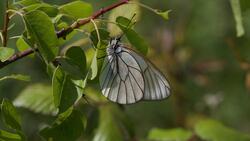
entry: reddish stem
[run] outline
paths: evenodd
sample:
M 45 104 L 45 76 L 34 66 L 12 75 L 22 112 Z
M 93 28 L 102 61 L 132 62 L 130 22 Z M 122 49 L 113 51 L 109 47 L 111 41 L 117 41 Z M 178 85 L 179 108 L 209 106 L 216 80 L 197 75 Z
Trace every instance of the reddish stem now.
M 63 37 L 64 38 L 75 29 L 90 22 L 91 19 L 95 19 L 107 12 L 113 9 L 129 2 L 129 0 L 121 0 L 120 2 L 113 4 L 107 7 L 103 8 L 100 10 L 96 12 L 91 16 L 85 19 L 83 19 L 73 23 L 70 27 L 67 28 L 57 32 L 57 37 L 59 38 Z M 0 62 L 0 69 L 6 66 L 7 65 L 12 63 L 24 57 L 29 55 L 30 54 L 34 53 L 34 50 L 32 49 L 27 49 L 27 50 L 20 53 L 18 53 L 12 56 L 11 58 L 4 62 Z

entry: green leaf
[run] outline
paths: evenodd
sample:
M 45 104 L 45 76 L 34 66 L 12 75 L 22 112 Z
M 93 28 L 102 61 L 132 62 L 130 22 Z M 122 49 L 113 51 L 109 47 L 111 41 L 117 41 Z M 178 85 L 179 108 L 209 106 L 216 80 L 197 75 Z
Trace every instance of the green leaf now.
M 152 129 L 149 133 L 148 138 L 149 140 L 166 141 L 186 141 L 191 138 L 192 134 L 192 132 L 181 128 L 169 129 L 163 129 L 156 128 Z
M 204 140 L 217 141 L 250 141 L 250 136 L 246 134 L 242 133 L 239 132 L 231 128 L 225 126 L 221 123 L 217 121 L 209 119 L 205 119 L 207 120 L 202 120 L 198 122 L 195 126 L 195 132 L 200 138 Z
M 116 22 L 121 25 L 125 27 L 122 28 L 131 28 L 131 25 L 135 23 L 134 22 L 125 17 L 119 16 L 118 18 L 117 16 Z
M 55 108 L 54 104 L 51 85 L 49 86 L 42 84 L 34 84 L 25 88 L 13 102 L 15 106 L 20 107 L 26 108 L 32 111 L 37 113 L 41 113 L 47 115 L 55 115 L 57 111 L 56 106 Z
M 75 2 L 68 3 L 59 7 L 59 9 L 62 14 L 68 15 L 76 19 L 84 18 L 88 17 L 92 14 L 93 10 L 92 6 L 89 3 L 81 1 L 73 1 Z
M 8 79 L 14 79 L 24 81 L 30 81 L 30 76 L 18 74 L 13 74 L 11 75 L 2 77 L 1 79 L 0 77 L 0 81 L 2 81 Z
M 30 48 L 30 45 L 25 41 L 23 36 L 22 36 L 19 38 L 18 39 L 16 43 L 16 45 L 19 51 L 21 52 Z
M 30 33 L 31 37 L 35 42 L 38 47 L 38 49 L 42 56 L 48 61 L 52 61 L 57 56 L 58 52 L 58 41 L 54 27 L 50 19 L 44 12 L 40 11 L 33 11 L 24 15 L 24 19 L 29 33 Z
M 75 141 L 83 133 L 84 127 L 86 123 L 86 120 L 81 113 L 75 110 L 72 110 L 72 107 L 65 112 L 59 115 L 59 116 L 51 127 L 47 127 L 41 130 L 40 133 L 46 140 L 61 141 Z
M 127 4 L 120 6 L 113 10 L 111 12 L 109 16 L 109 21 L 114 22 L 116 22 L 117 17 L 121 17 L 119 16 L 125 17 L 129 19 L 131 19 L 135 14 L 135 16 L 132 21 L 132 23 L 133 23 L 139 20 L 140 14 L 140 9 L 139 5 L 135 4 Z M 110 23 L 109 25 L 108 23 L 108 31 L 110 32 L 111 36 L 117 36 L 121 34 L 122 32 L 118 26 L 114 24 Z M 137 1 L 139 0 L 135 0 L 135 2 Z
M 109 40 L 110 36 L 108 35 L 110 34 L 107 30 L 103 29 L 98 29 L 99 35 L 100 35 L 100 39 L 104 44 L 105 42 L 105 41 Z M 98 40 L 98 38 L 96 30 L 92 31 L 90 35 L 90 39 L 91 39 L 95 47 L 97 48 Z
M 57 60 L 60 64 L 60 65 L 64 71 L 68 73 L 73 79 L 84 79 L 86 76 L 87 71 L 86 67 L 86 57 L 84 51 L 79 47 L 70 47 L 66 52 L 65 57 L 58 58 Z
M 93 141 L 118 141 L 131 140 L 132 137 L 134 137 L 134 132 L 133 127 L 131 123 L 123 113 L 116 106 L 112 105 L 105 105 L 107 106 L 102 106 L 100 109 L 100 113 L 99 126 L 95 135 Z
M 22 141 L 22 136 L 18 134 L 9 132 L 2 130 L 0 130 L 0 141 Z
M 53 95 L 54 99 L 55 106 L 59 108 L 59 113 L 61 113 L 65 111 L 73 105 L 78 98 L 78 95 L 77 90 L 74 84 L 68 75 L 65 74 L 60 67 L 57 67 L 54 72 L 52 80 Z
M 90 79 L 91 80 L 95 79 L 97 76 L 98 72 L 97 57 L 97 50 L 94 56 L 91 64 L 90 69 L 88 76 Z
M 76 87 L 78 95 L 78 97 L 76 101 L 80 100 L 82 98 L 84 91 L 85 86 L 86 88 L 87 76 L 85 79 L 81 80 L 72 80 L 72 81 Z
M 12 101 L 6 100 L 8 99 L 3 99 L 1 106 L 1 111 L 3 120 L 6 126 L 13 129 L 20 131 L 21 129 L 21 119 L 19 115 L 16 110 L 16 109 L 11 102 Z
M 102 95 L 100 90 L 93 87 L 86 87 L 83 92 L 87 98 L 89 98 L 94 101 L 96 101 L 102 103 L 106 103 L 109 101 Z
M 55 7 L 46 3 L 35 3 L 37 4 L 33 4 L 23 8 L 24 11 L 29 12 L 35 10 L 39 10 L 45 12 L 48 16 L 53 17 L 54 17 L 58 14 L 59 10 Z
M 239 37 L 243 36 L 245 32 L 242 21 L 241 9 L 240 4 L 240 0 L 230 0 L 231 6 L 233 11 L 234 17 L 236 24 L 237 37 Z
M 124 17 L 118 17 L 116 21 L 121 29 L 124 33 L 129 41 L 133 46 L 134 47 L 140 52 L 145 55 L 147 54 L 149 46 L 145 40 L 138 34 L 132 29 L 131 28 L 127 28 L 127 23 L 129 23 L 129 19 L 128 19 Z
M 106 44 L 101 44 L 100 42 L 97 46 L 97 48 L 91 64 L 89 73 L 88 74 L 88 78 L 90 78 L 92 80 L 96 78 L 99 74 L 100 70 L 101 70 L 104 59 L 104 58 L 106 55 Z
M 15 50 L 11 48 L 5 47 L 0 47 L 0 61 L 3 62 L 9 59 L 15 52 Z
M 154 12 L 166 20 L 170 19 L 169 18 L 169 14 L 171 11 L 172 10 L 162 11 L 164 12 L 157 10 Z

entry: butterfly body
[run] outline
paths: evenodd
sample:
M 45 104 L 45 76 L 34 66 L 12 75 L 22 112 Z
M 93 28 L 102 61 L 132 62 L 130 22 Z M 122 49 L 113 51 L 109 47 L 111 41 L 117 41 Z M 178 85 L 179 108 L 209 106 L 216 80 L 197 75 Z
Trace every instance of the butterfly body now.
M 107 57 L 105 58 L 102 70 L 100 77 L 100 83 L 103 95 L 112 101 L 121 104 L 130 104 L 135 103 L 143 99 L 146 100 L 157 100 L 167 98 L 170 94 L 170 87 L 168 82 L 164 76 L 149 62 L 139 55 L 134 51 L 127 48 L 122 44 L 121 44 L 119 39 L 114 39 L 110 41 L 110 42 L 107 48 Z

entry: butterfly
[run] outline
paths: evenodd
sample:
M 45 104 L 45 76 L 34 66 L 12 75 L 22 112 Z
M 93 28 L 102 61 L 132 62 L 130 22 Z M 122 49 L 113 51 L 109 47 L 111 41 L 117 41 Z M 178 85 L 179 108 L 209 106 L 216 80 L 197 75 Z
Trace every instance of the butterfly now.
M 102 90 L 102 94 L 106 97 L 111 101 L 121 104 L 130 104 L 135 103 L 142 100 L 160 100 L 166 98 L 170 95 L 170 87 L 169 83 L 165 77 L 151 62 L 140 55 L 131 49 L 127 48 L 125 45 L 120 42 L 120 38 L 114 38 L 110 40 L 106 50 L 107 54 L 104 60 L 99 79 L 100 83 L 100 86 Z

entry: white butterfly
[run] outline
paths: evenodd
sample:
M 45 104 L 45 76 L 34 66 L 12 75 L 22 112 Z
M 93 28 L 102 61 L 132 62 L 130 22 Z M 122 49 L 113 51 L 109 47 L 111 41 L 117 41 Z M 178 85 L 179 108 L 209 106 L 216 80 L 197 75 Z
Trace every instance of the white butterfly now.
M 110 41 L 107 50 L 107 55 L 105 58 L 102 69 L 100 77 L 100 85 L 102 90 L 102 94 L 110 100 L 117 103 L 122 104 L 130 104 L 135 103 L 141 100 L 158 100 L 166 98 L 170 95 L 170 86 L 167 80 L 164 76 L 153 64 L 146 60 L 141 56 L 134 51 L 125 47 L 120 43 L 120 39 L 115 38 Z

